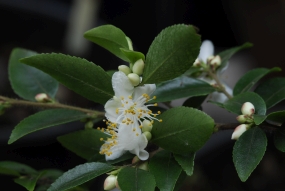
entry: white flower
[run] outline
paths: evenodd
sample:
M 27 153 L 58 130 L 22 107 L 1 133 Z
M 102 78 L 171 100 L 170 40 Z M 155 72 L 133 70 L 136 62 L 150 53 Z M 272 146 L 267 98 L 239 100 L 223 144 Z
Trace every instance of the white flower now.
M 246 131 L 250 128 L 250 125 L 246 124 L 242 124 L 238 126 L 237 126 L 234 131 L 231 138 L 233 140 L 238 140 L 239 137 Z
M 211 58 L 214 54 L 214 46 L 212 42 L 208 40 L 204 40 L 200 48 L 200 52 L 198 58 L 199 61 L 202 62 L 207 63 L 207 60 L 210 56 Z M 215 92 L 211 94 L 211 99 L 214 101 L 221 102 L 221 103 L 225 102 L 228 98 L 223 93 L 217 92 Z M 221 74 L 225 71 L 227 67 L 226 67 L 221 70 L 218 69 L 217 72 L 217 76 L 223 85 L 226 91 L 231 95 L 232 95 L 232 89 L 223 82 L 222 82 L 221 78 Z M 199 77 L 199 79 L 204 81 L 212 85 L 215 85 L 216 83 L 214 80 L 204 75 L 204 76 Z
M 105 106 L 106 113 L 105 115 L 108 121 L 106 122 L 108 126 L 105 132 L 111 135 L 111 137 L 107 139 L 103 145 L 102 145 L 100 153 L 105 155 L 107 160 L 113 160 L 119 157 L 127 151 L 137 155 L 141 160 L 145 160 L 149 158 L 149 153 L 144 150 L 148 143 L 147 139 L 141 130 L 142 126 L 143 120 L 144 119 L 154 120 L 157 114 L 153 114 L 151 110 L 148 109 L 148 106 L 155 106 L 158 104 L 153 104 L 145 105 L 145 103 L 151 100 L 149 95 L 150 95 L 154 92 L 156 88 L 155 84 L 148 84 L 134 88 L 129 79 L 124 73 L 119 71 L 114 73 L 112 77 L 112 84 L 115 94 L 115 96 L 106 103 Z M 152 98 L 155 99 L 155 96 Z

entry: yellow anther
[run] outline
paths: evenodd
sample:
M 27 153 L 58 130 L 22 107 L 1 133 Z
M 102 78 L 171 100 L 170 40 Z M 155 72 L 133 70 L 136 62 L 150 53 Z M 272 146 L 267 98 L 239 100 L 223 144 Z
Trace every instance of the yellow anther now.
M 128 104 L 128 101 L 124 102 L 127 104 Z
M 132 99 L 132 96 L 128 96 L 129 99 Z
M 137 136 L 140 134 L 136 133 L 136 137 Z
M 124 100 L 124 98 L 125 97 L 121 96 L 121 100 Z
M 104 132 L 104 129 L 102 127 L 101 132 Z
M 127 121 L 131 121 L 131 119 L 127 118 Z
M 156 96 L 153 96 L 153 99 L 156 99 Z
M 117 107 L 116 109 L 116 114 L 120 113 L 119 112 L 119 109 Z
M 162 119 L 159 119 L 159 122 L 162 122 Z
M 122 107 L 124 107 L 124 104 L 122 104 Z
M 100 137 L 100 141 L 103 141 L 105 139 L 101 138 Z
M 151 123 L 152 124 L 155 122 L 152 120 Z
M 97 127 L 98 130 L 100 130 L 100 127 Z
M 158 104 L 156 103 L 152 104 L 155 106 L 158 106 Z
M 158 114 L 153 114 L 154 117 L 158 116 L 156 115 Z
M 133 131 L 136 131 L 135 127 L 134 129 L 133 127 Z
M 144 126 L 140 125 L 139 128 L 142 128 Z
M 161 111 L 156 112 L 159 114 L 161 114 Z

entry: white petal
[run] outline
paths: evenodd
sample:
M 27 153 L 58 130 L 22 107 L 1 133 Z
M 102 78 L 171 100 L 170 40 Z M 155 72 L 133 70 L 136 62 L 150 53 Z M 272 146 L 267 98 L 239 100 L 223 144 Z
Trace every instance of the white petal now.
M 145 84 L 144 86 L 140 86 L 135 88 L 134 91 L 133 96 L 133 100 L 136 100 L 145 93 L 149 95 L 150 96 L 156 89 L 156 85 L 154 84 Z
M 116 145 L 112 147 L 109 151 L 113 153 L 109 156 L 107 155 L 105 155 L 105 157 L 106 161 L 111 160 L 117 159 L 118 158 L 123 155 L 126 151 L 127 150 L 124 150 L 120 145 Z
M 108 120 L 114 123 L 117 121 L 118 115 L 116 112 L 116 109 L 120 107 L 121 107 L 121 102 L 117 100 L 111 99 L 107 101 L 104 107 L 106 112 L 105 115 Z
M 198 58 L 204 62 L 206 63 L 207 58 L 212 55 L 214 54 L 214 48 L 213 43 L 209 40 L 204 40 L 200 48 L 200 52 Z
M 129 79 L 123 72 L 119 71 L 117 72 L 115 72 L 112 77 L 112 84 L 115 94 L 116 97 L 120 98 L 121 96 L 126 97 L 132 95 L 134 88 L 134 87 L 131 83 Z
M 147 160 L 149 158 L 149 154 L 148 152 L 144 150 L 147 145 L 148 142 L 145 136 L 146 135 L 141 134 L 137 140 L 137 147 L 132 150 L 130 150 L 130 152 L 137 155 L 140 160 Z

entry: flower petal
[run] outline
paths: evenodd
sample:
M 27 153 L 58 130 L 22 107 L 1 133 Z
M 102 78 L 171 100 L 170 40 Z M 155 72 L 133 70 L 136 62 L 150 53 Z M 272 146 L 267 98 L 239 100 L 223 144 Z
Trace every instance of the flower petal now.
M 149 154 L 148 152 L 144 150 L 147 145 L 148 142 L 147 139 L 144 134 L 141 134 L 137 140 L 137 143 L 138 147 L 137 147 L 132 150 L 130 150 L 130 152 L 137 155 L 140 160 L 147 160 L 149 158 Z
M 114 123 L 116 122 L 119 115 L 116 113 L 116 109 L 120 107 L 121 107 L 121 103 L 120 100 L 111 99 L 107 101 L 104 107 L 106 112 L 105 115 L 108 120 Z
M 206 63 L 208 57 L 214 54 L 214 47 L 213 43 L 209 40 L 204 40 L 200 48 L 200 52 L 198 58 L 204 62 Z
M 131 83 L 129 79 L 123 72 L 119 71 L 117 72 L 115 72 L 112 77 L 112 84 L 115 94 L 116 97 L 120 98 L 121 96 L 126 97 L 132 95 L 134 88 L 134 87 Z
M 113 153 L 109 156 L 107 155 L 105 155 L 105 157 L 106 161 L 111 160 L 117 159 L 118 158 L 123 155 L 126 151 L 127 150 L 124 150 L 120 145 L 116 145 L 112 147 L 111 147 L 109 151 Z
M 145 84 L 144 86 L 140 86 L 135 88 L 133 94 L 133 100 L 135 100 L 135 101 L 141 96 L 144 94 L 148 94 L 150 96 L 156 89 L 156 85 L 154 84 Z

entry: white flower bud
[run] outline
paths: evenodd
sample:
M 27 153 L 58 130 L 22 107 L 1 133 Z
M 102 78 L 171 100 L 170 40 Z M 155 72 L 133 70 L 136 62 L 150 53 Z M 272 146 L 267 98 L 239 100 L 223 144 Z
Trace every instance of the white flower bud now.
M 140 77 L 136 74 L 134 73 L 130 73 L 129 75 L 128 73 L 128 77 L 130 81 L 133 86 L 137 86 L 140 82 Z
M 214 56 L 210 61 L 210 65 L 212 65 L 216 67 L 221 65 L 221 58 L 218 54 L 217 56 Z
M 149 120 L 145 119 L 142 124 L 142 132 L 151 132 L 153 126 L 151 122 Z
M 249 102 L 245 102 L 242 106 L 241 111 L 243 115 L 253 115 L 255 112 L 255 108 L 253 104 Z
M 148 141 L 152 138 L 152 134 L 150 132 L 146 131 L 147 132 L 143 132 L 143 133 L 147 139 Z
M 134 64 L 132 69 L 134 73 L 139 74 L 137 75 L 142 75 L 143 74 L 144 64 L 143 60 L 142 59 L 138 59 L 140 60 L 137 60 Z
M 117 180 L 115 184 L 117 189 L 121 190 L 119 185 Z
M 148 171 L 148 162 L 145 162 L 141 164 L 138 166 L 138 168 L 143 170 Z
M 214 59 L 214 56 L 212 55 L 208 57 L 206 61 L 207 64 L 210 64 L 211 60 Z
M 117 177 L 118 176 L 110 175 L 105 179 L 104 184 L 104 190 L 108 190 L 106 191 L 114 189 L 116 187 Z
M 245 123 L 247 120 L 246 116 L 244 115 L 240 115 L 236 117 L 237 121 L 239 121 L 241 123 Z
M 39 102 L 44 103 L 42 102 L 47 102 L 51 101 L 51 100 L 47 94 L 45 93 L 40 93 L 36 95 L 35 98 L 36 101 Z
M 127 75 L 131 73 L 131 70 L 128 66 L 124 65 L 120 65 L 119 67 L 118 65 L 118 70 L 126 74 Z
M 249 129 L 250 126 L 247 124 L 242 124 L 238 126 L 237 126 L 234 131 L 231 138 L 233 140 L 237 140 L 245 131 Z
M 200 67 L 201 64 L 199 59 L 197 58 L 193 64 L 193 67 Z

